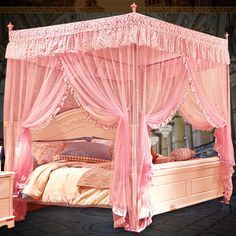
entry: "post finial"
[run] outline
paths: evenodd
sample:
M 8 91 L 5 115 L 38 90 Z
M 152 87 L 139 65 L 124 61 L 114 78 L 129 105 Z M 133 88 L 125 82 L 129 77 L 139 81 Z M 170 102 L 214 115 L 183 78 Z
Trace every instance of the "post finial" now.
M 14 29 L 14 24 L 13 26 L 11 22 L 10 21 L 8 25 L 7 25 L 9 33 L 11 31 L 12 31 L 13 27 Z
M 225 38 L 228 40 L 229 35 L 227 31 L 225 34 Z
M 130 5 L 132 9 L 132 12 L 136 12 L 137 5 L 136 5 L 134 1 L 132 5 Z

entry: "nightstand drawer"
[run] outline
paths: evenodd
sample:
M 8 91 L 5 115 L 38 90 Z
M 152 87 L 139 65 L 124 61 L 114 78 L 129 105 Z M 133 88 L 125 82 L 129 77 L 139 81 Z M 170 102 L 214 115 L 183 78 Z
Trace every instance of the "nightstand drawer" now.
M 0 178 L 0 199 L 4 198 L 9 197 L 10 187 L 10 178 L 8 177 L 3 177 L 5 178 Z
M 11 216 L 10 211 L 9 198 L 5 198 L 7 199 L 0 199 L 0 218 L 8 217 L 10 214 Z

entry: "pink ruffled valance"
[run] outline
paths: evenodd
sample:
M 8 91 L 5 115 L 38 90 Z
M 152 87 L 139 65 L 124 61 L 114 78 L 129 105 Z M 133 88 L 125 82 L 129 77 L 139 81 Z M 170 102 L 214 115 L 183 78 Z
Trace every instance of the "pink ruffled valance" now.
M 73 52 L 93 50 L 112 47 L 126 46 L 134 43 L 138 45 L 143 45 L 173 53 L 181 54 L 195 58 L 199 58 L 225 64 L 229 64 L 228 42 L 226 39 L 219 38 L 188 29 L 143 15 L 135 13 L 128 14 L 87 21 L 29 29 L 12 31 L 9 32 L 9 42 L 6 52 L 6 58 L 25 59 L 40 56 L 51 56 L 57 54 L 68 52 Z

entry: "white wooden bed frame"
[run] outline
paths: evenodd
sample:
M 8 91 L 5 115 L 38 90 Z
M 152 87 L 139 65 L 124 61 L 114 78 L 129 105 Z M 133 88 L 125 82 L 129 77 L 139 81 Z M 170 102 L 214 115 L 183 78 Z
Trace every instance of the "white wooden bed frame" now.
M 154 207 L 153 214 L 158 214 L 181 208 L 213 199 L 218 198 L 223 196 L 223 187 L 220 180 L 220 162 L 218 157 L 212 157 L 210 158 L 204 158 L 186 161 L 157 164 L 153 166 L 153 185 L 151 188 L 151 199 Z M 81 109 L 75 109 L 73 110 L 67 111 L 57 115 L 56 119 L 51 122 L 49 126 L 42 130 L 38 131 L 32 131 L 33 140 L 63 140 L 61 139 L 69 140 L 84 137 L 90 137 L 94 136 L 106 139 L 115 139 L 116 130 L 107 130 L 96 126 L 94 121 L 88 120 L 85 112 Z
M 206 158 L 187 161 L 166 163 L 154 165 L 153 172 L 153 185 L 151 191 L 151 197 L 154 207 L 154 214 L 158 214 L 169 211 L 192 205 L 213 199 L 218 198 L 223 196 L 223 187 L 220 180 L 219 172 L 220 166 L 220 162 L 218 157 L 213 157 L 211 158 Z

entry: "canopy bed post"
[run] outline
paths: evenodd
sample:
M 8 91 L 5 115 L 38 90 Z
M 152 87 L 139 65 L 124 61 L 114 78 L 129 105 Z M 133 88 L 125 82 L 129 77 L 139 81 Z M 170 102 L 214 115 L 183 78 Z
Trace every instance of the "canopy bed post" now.
M 4 146 L 5 156 L 7 156 L 9 157 L 5 159 L 4 165 L 4 169 L 5 171 L 9 171 L 12 170 L 14 161 L 14 152 L 15 138 L 16 138 L 14 133 L 15 133 L 17 128 L 15 123 L 15 125 L 9 122 L 4 122 Z M 14 27 L 10 21 L 8 25 L 7 24 L 8 31 L 9 37 Z M 9 84 L 9 82 L 5 83 L 8 84 Z M 12 107 L 11 109 L 13 109 Z
M 136 12 L 137 6 L 134 1 L 133 4 L 130 5 L 130 6 L 132 10 L 132 12 Z
M 138 117 L 138 102 L 139 104 L 138 97 L 139 99 L 138 90 L 138 81 L 139 81 L 137 68 L 138 62 L 138 54 L 136 45 L 135 44 L 131 47 L 133 47 L 133 105 L 131 111 L 131 118 L 130 122 L 132 131 L 132 170 L 131 174 L 132 190 L 132 203 L 133 201 L 132 218 L 136 221 L 132 222 L 131 221 L 132 228 L 136 228 L 138 225 L 137 218 L 134 216 L 138 215 L 138 205 L 137 194 L 138 189 L 137 182 L 138 182 L 137 178 L 137 174 L 138 150 L 137 138 L 138 136 L 138 130 L 137 130 L 139 122 Z M 136 7 L 134 3 L 131 6 L 134 13 L 136 11 Z
M 7 24 L 8 30 L 9 35 L 11 31 L 12 31 L 14 27 L 15 26 L 11 24 L 13 23 L 9 22 L 8 26 Z
M 133 103 L 136 106 L 132 106 L 131 113 L 131 117 L 130 121 L 132 132 L 132 170 L 131 174 L 132 190 L 132 201 L 133 205 L 132 214 L 132 219 L 133 217 L 134 221 L 135 222 L 131 221 L 131 228 L 137 228 L 138 226 L 136 215 L 138 215 L 138 206 L 137 193 L 138 189 L 137 184 L 137 167 L 138 155 L 137 151 L 138 145 L 136 141 L 137 141 L 138 131 L 137 133 L 138 117 L 138 92 L 137 83 L 139 79 L 137 78 L 138 74 L 137 70 L 138 60 L 137 49 L 136 44 L 135 44 L 130 47 L 133 47 L 132 51 L 133 51 L 132 55 L 133 63 L 133 67 L 132 65 L 133 71 Z M 131 7 L 133 13 L 137 12 L 136 11 L 137 6 L 134 2 L 133 4 L 129 6 Z

